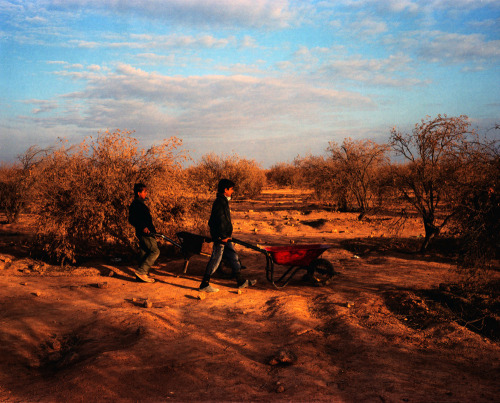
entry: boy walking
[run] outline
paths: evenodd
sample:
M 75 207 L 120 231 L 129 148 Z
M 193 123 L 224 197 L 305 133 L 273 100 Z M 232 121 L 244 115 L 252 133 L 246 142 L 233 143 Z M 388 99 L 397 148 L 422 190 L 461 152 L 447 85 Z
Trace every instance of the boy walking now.
M 232 270 L 232 276 L 236 279 L 238 288 L 244 288 L 250 285 L 254 286 L 257 280 L 245 280 L 241 274 L 241 265 L 233 244 L 231 240 L 233 229 L 230 213 L 229 202 L 234 191 L 235 183 L 228 179 L 221 179 L 218 184 L 217 195 L 212 207 L 211 215 L 208 224 L 210 228 L 210 232 L 213 242 L 213 250 L 209 261 L 201 284 L 199 290 L 207 292 L 216 292 L 220 291 L 209 284 L 211 276 L 217 269 L 223 257 Z
M 138 280 L 148 283 L 153 283 L 156 281 L 148 275 L 151 267 L 159 256 L 160 252 L 154 235 L 156 232 L 149 209 L 145 202 L 147 195 L 147 186 L 141 183 L 134 184 L 134 193 L 135 197 L 129 208 L 129 222 L 134 226 L 139 243 L 140 251 L 140 259 L 139 268 L 133 272 Z

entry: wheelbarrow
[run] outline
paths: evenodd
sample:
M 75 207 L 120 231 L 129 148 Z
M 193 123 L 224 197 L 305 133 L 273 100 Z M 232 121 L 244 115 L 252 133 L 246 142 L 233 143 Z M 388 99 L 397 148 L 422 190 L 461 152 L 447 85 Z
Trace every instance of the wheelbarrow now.
M 305 270 L 306 272 L 304 276 L 306 280 L 310 280 L 318 285 L 325 284 L 335 275 L 333 265 L 326 259 L 320 258 L 321 254 L 332 247 L 332 245 L 324 244 L 303 244 L 280 246 L 271 246 L 261 247 L 232 237 L 232 242 L 264 254 L 266 258 L 266 278 L 270 282 L 277 288 L 281 288 L 287 285 L 294 275 L 300 270 Z M 212 238 L 187 232 L 177 232 L 178 242 L 162 234 L 156 233 L 155 236 L 164 239 L 180 249 L 185 261 L 184 264 L 183 273 L 186 273 L 190 258 L 195 255 L 210 256 L 210 247 L 207 245 L 212 242 Z M 275 265 L 280 265 L 289 267 L 280 275 L 275 275 Z
M 305 270 L 304 280 L 311 280 L 314 284 L 319 285 L 327 284 L 331 278 L 335 275 L 334 267 L 327 259 L 320 258 L 321 254 L 332 247 L 332 245 L 324 244 L 302 244 L 278 246 L 269 246 L 261 247 L 238 239 L 232 238 L 232 242 L 259 252 L 265 255 L 266 259 L 266 278 L 270 282 L 277 288 L 281 288 L 287 285 L 294 275 L 301 270 Z M 275 265 L 280 265 L 288 267 L 279 275 L 275 275 Z
M 169 242 L 181 250 L 184 260 L 183 273 L 186 273 L 189 263 L 190 258 L 195 255 L 210 256 L 211 254 L 211 249 L 208 245 L 212 242 L 212 238 L 183 231 L 175 234 L 179 240 L 178 242 L 160 233 L 155 233 L 154 235 Z

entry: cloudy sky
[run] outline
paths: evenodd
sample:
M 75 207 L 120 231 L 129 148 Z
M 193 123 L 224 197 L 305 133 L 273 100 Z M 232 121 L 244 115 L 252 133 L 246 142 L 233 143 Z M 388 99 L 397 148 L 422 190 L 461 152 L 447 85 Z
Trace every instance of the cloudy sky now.
M 391 128 L 409 129 L 427 115 L 445 114 L 449 116 L 468 115 L 475 127 L 485 130 L 500 122 L 500 0 L 166 0 L 0 0 L 0 161 L 11 161 L 31 145 L 51 146 L 64 137 L 72 144 L 106 129 L 136 130 L 134 135 L 146 147 L 171 136 L 180 137 L 194 159 L 211 152 L 254 159 L 266 167 L 278 162 L 292 161 L 297 155 L 322 154 L 330 141 L 340 142 L 346 137 L 386 142 Z

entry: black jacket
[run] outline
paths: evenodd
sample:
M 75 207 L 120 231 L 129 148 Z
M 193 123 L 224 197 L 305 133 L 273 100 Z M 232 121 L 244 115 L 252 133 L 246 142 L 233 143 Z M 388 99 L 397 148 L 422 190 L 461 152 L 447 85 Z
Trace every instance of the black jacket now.
M 138 198 L 135 198 L 129 207 L 129 221 L 135 228 L 137 237 L 144 235 L 144 229 L 148 228 L 151 233 L 156 233 L 156 230 L 153 224 L 152 217 L 149 209 L 144 202 L 144 201 Z
M 208 224 L 210 228 L 210 233 L 213 240 L 215 242 L 228 238 L 232 237 L 233 227 L 231 221 L 230 211 L 229 207 L 229 203 L 226 197 L 222 193 L 218 193 L 216 198 L 213 204 L 210 218 Z

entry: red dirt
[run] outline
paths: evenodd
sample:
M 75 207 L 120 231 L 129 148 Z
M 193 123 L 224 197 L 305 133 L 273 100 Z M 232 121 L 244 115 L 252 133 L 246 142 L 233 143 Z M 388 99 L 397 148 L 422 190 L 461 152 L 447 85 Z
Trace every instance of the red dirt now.
M 183 259 L 166 257 L 168 248 L 164 250 L 152 275 L 158 281 L 154 284 L 136 283 L 132 277 L 132 264 L 94 261 L 68 271 L 32 260 L 18 243 L 27 233 L 24 224 L 0 225 L 0 401 L 15 402 L 124 401 L 244 401 L 429 402 L 498 401 L 500 349 L 498 342 L 472 331 L 459 322 L 437 315 L 434 303 L 421 292 L 454 281 L 451 258 L 436 254 L 417 255 L 395 249 L 388 229 L 394 225 L 393 216 L 381 214 L 371 217 L 370 221 L 357 221 L 356 214 L 331 212 L 309 204 L 302 194 L 282 190 L 265 192 L 258 200 L 232 203 L 236 237 L 256 244 L 329 243 L 334 246 L 321 256 L 333 263 L 338 274 L 328 286 L 315 287 L 302 283 L 300 273 L 283 289 L 275 289 L 265 278 L 265 259 L 258 252 L 237 247 L 248 277 L 258 279 L 257 286 L 238 293 L 232 280 L 214 278 L 213 283 L 222 291 L 200 298 L 197 289 L 208 258 L 199 256 L 192 258 L 186 275 L 182 275 Z M 401 235 L 416 243 L 421 230 L 417 218 L 410 220 Z

